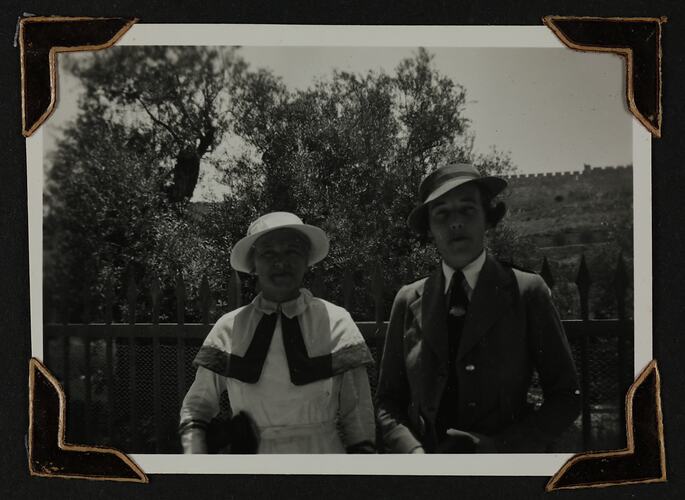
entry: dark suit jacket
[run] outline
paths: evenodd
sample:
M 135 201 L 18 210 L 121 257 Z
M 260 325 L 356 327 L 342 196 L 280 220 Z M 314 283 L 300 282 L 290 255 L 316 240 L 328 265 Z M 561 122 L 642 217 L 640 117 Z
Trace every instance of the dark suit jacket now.
M 491 437 L 498 452 L 545 452 L 545 446 L 574 420 L 580 411 L 580 393 L 577 376 L 568 343 L 548 288 L 540 276 L 506 267 L 488 255 L 471 298 L 455 363 L 458 379 L 458 429 Z M 448 374 L 448 345 L 443 272 L 439 267 L 432 275 L 400 289 L 394 302 L 385 343 L 377 391 L 377 415 L 386 449 L 390 452 L 409 452 L 419 446 L 433 452 L 438 441 L 435 432 L 435 420 Z M 537 411 L 525 402 L 534 368 L 538 372 L 544 395 L 544 403 Z

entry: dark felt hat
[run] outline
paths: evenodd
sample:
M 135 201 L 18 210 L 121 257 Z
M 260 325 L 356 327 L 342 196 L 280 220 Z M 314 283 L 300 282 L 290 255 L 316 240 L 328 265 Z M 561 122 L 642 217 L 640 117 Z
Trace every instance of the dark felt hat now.
M 409 227 L 419 233 L 425 232 L 427 225 L 427 214 L 428 204 L 452 190 L 467 183 L 476 183 L 493 197 L 500 193 L 508 184 L 503 178 L 492 176 L 481 176 L 474 165 L 463 163 L 452 163 L 439 168 L 428 175 L 422 181 L 419 188 L 419 205 L 413 209 L 407 220 Z

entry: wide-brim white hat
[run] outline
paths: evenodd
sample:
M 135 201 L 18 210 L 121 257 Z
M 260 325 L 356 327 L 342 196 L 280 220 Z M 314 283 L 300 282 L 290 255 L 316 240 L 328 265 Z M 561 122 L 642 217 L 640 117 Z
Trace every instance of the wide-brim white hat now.
M 312 266 L 325 258 L 329 250 L 329 238 L 323 230 L 313 225 L 304 224 L 300 218 L 294 214 L 287 212 L 273 212 L 261 216 L 249 226 L 246 236 L 237 242 L 231 251 L 230 262 L 232 268 L 238 271 L 248 273 L 253 272 L 253 264 L 249 254 L 254 244 L 259 238 L 272 231 L 289 228 L 300 232 L 309 240 L 311 245 L 309 255 L 308 266 Z

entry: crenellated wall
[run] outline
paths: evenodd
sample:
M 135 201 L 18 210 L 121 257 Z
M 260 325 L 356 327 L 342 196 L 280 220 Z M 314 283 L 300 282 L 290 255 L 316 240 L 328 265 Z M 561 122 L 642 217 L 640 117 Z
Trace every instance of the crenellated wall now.
M 609 166 L 593 167 L 586 164 L 584 170 L 574 171 L 521 174 L 517 174 L 504 177 L 513 185 L 521 186 L 526 185 L 540 185 L 540 182 L 553 184 L 558 183 L 565 183 L 571 181 L 585 181 L 590 180 L 595 181 L 606 182 L 632 180 L 632 165 Z
M 507 177 L 510 186 L 504 196 L 508 208 L 507 219 L 522 235 L 531 236 L 539 247 L 555 247 L 602 242 L 614 237 L 611 233 L 616 231 L 616 225 L 631 218 L 633 184 L 632 165 L 611 167 L 593 167 L 586 165 L 583 171 L 515 175 Z

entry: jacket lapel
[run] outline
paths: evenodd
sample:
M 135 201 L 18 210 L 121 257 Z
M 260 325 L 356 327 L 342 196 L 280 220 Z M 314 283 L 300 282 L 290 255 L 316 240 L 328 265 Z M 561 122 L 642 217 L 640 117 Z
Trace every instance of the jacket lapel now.
M 513 274 L 496 261 L 489 253 L 487 256 L 471 298 L 457 355 L 457 360 L 461 359 L 476 346 L 480 340 L 511 305 L 511 287 L 514 283 Z
M 447 365 L 448 361 L 447 356 L 448 348 L 446 318 L 446 309 L 444 291 L 444 276 L 442 270 L 439 266 L 427 279 L 424 285 L 422 294 L 410 305 L 426 343 L 434 353 L 439 361 L 439 365 Z

